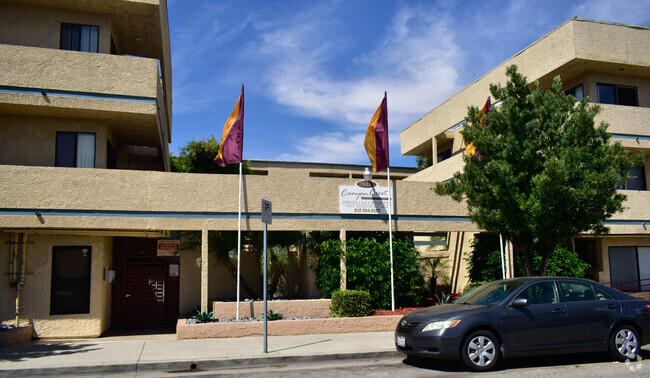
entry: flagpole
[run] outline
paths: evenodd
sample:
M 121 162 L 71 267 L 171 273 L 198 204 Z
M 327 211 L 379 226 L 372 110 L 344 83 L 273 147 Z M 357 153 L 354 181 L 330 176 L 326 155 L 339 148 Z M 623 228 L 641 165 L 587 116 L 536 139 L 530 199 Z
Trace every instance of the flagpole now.
M 395 311 L 395 306 L 394 283 L 394 275 L 393 254 L 392 231 L 392 214 L 393 208 L 391 190 L 390 169 L 391 168 L 387 167 L 387 172 L 389 199 L 389 207 L 388 211 L 389 217 L 389 232 L 390 254 L 391 276 L 391 297 L 392 311 Z
M 239 167 L 239 196 L 238 227 L 237 268 L 237 304 L 236 317 L 238 321 L 240 318 L 240 287 L 241 277 L 240 279 L 241 271 L 241 213 L 242 181 L 242 163 L 240 160 Z

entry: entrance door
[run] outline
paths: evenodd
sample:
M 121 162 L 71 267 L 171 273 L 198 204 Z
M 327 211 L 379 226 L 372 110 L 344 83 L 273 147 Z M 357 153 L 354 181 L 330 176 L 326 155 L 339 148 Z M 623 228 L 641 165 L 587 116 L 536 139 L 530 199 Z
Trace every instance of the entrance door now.
M 125 268 L 123 297 L 120 306 L 123 317 L 123 322 L 127 323 L 129 327 L 146 328 L 150 328 L 163 327 L 167 325 L 166 312 L 166 280 L 167 264 L 163 263 L 126 263 L 124 267 Z
M 124 238 L 114 240 L 114 266 L 116 274 L 113 290 L 112 316 L 112 329 L 138 329 L 174 327 L 178 314 L 178 300 L 179 276 L 170 274 L 170 265 L 177 263 L 178 257 L 156 257 L 156 240 L 128 239 Z

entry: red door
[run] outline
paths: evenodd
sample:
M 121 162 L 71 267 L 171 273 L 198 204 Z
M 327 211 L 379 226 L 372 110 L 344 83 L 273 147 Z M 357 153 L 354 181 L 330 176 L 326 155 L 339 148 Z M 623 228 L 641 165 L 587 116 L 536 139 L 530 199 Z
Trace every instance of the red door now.
M 114 243 L 114 266 L 116 274 L 113 290 L 113 311 L 112 328 L 117 329 L 123 328 L 130 329 L 162 328 L 174 326 L 178 315 L 178 276 L 170 276 L 170 265 L 177 263 L 178 257 L 155 257 L 155 240 L 141 240 L 117 239 Z

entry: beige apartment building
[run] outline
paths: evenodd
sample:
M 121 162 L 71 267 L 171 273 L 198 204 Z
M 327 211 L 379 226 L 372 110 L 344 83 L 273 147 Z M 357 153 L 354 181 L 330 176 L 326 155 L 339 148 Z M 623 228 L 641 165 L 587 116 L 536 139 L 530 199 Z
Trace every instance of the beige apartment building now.
M 207 310 L 210 299 L 235 297 L 235 281 L 225 268 L 212 262 L 205 243 L 197 252 L 173 253 L 178 231 L 238 230 L 238 175 L 179 174 L 169 172 L 168 146 L 171 138 L 172 85 L 167 8 L 165 0 L 32 0 L 0 1 L 0 280 L 0 321 L 4 324 L 33 324 L 38 337 L 98 336 L 110 329 L 136 329 L 174 326 L 178 317 L 198 306 Z M 268 231 L 360 231 L 387 231 L 388 217 L 378 214 L 341 214 L 339 199 L 341 186 L 356 184 L 363 172 L 362 166 L 254 162 L 254 175 L 244 176 L 242 195 L 242 230 L 261 231 L 261 199 L 273 202 L 273 222 Z M 464 214 L 463 205 L 444 198 L 436 200 L 428 183 L 402 181 L 414 170 L 393 168 L 395 214 L 392 227 L 397 232 L 425 233 L 431 230 L 478 231 Z M 256 263 L 242 258 L 242 274 L 260 275 Z M 374 176 L 379 186 L 387 186 L 385 173 Z M 208 263 L 195 266 L 198 256 Z M 259 277 L 253 284 L 262 287 Z
M 99 336 L 110 329 L 136 329 L 174 326 L 177 318 L 197 306 L 207 310 L 210 300 L 234 297 L 236 284 L 227 269 L 210 261 L 205 242 L 200 250 L 178 254 L 171 252 L 179 231 L 238 230 L 238 175 L 181 174 L 169 172 L 169 147 L 172 123 L 172 80 L 166 0 L 0 0 L 0 323 L 32 323 L 39 337 Z M 523 73 L 547 86 L 553 75 L 562 74 L 568 89 L 581 86 L 583 93 L 595 99 L 600 83 L 613 86 L 614 91 L 635 88 L 638 106 L 603 105 L 602 119 L 607 119 L 616 138 L 630 148 L 646 151 L 650 146 L 648 127 L 648 29 L 573 19 L 489 73 L 402 132 L 403 154 L 450 157 L 421 172 L 391 167 L 394 212 L 392 230 L 410 233 L 425 245 L 431 234 L 446 235 L 432 253 L 448 257 L 453 291 L 461 291 L 466 282 L 462 257 L 470 248 L 471 235 L 479 231 L 466 215 L 465 205 L 432 193 L 433 182 L 449 178 L 462 164 L 462 141 L 452 127 L 461 121 L 467 106 L 485 101 L 488 83 L 504 80 L 504 65 L 517 62 Z M 273 220 L 268 231 L 333 231 L 345 236 L 347 231 L 387 231 L 388 219 L 384 214 L 353 214 L 341 212 L 341 188 L 361 180 L 364 166 L 257 161 L 251 163 L 253 174 L 242 177 L 242 230 L 261 231 L 261 199 L 273 202 Z M 633 248 L 639 273 L 644 269 L 649 219 L 646 172 L 644 167 L 644 190 L 627 190 L 629 209 L 611 220 L 612 235 L 602 239 L 586 235 L 575 242 L 577 247 L 596 252 L 600 281 L 610 281 L 610 256 L 626 255 L 620 260 L 628 263 Z M 256 262 L 242 259 L 243 274 L 259 277 L 250 283 L 262 287 Z M 306 295 L 313 295 L 313 276 L 304 276 Z M 385 173 L 373 177 L 379 186 L 388 187 Z M 198 256 L 206 263 L 196 266 Z
M 573 240 L 574 250 L 592 266 L 590 273 L 591 278 L 626 290 L 650 289 L 650 200 L 648 168 L 650 164 L 650 50 L 650 28 L 573 18 L 561 25 L 469 85 L 401 132 L 401 154 L 433 157 L 433 165 L 404 179 L 409 182 L 440 182 L 452 178 L 454 172 L 462 170 L 465 147 L 460 130 L 469 105 L 481 108 L 489 95 L 489 84 L 506 82 L 506 67 L 515 64 L 532 83 L 538 79 L 541 88 L 550 88 L 554 77 L 560 75 L 567 92 L 580 99 L 588 95 L 590 102 L 600 104 L 602 110 L 595 121 L 607 121 L 613 139 L 632 151 L 641 151 L 645 156 L 645 165 L 632 169 L 630 178 L 622 191 L 628 198 L 625 211 L 616 215 L 605 223 L 611 230 L 608 236 L 581 235 Z

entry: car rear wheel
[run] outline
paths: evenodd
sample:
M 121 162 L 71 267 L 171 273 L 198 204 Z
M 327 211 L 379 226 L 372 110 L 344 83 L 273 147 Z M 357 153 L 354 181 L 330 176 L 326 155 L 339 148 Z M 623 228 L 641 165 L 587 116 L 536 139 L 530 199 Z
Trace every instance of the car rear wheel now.
M 473 333 L 465 339 L 461 352 L 462 362 L 467 369 L 473 371 L 486 371 L 491 369 L 496 365 L 500 358 L 499 343 L 497 339 L 491 332 L 485 330 L 481 330 Z
M 635 328 L 627 325 L 624 325 L 617 328 L 612 334 L 610 341 L 610 352 L 615 359 L 619 361 L 633 360 L 636 359 L 640 345 L 638 334 Z

